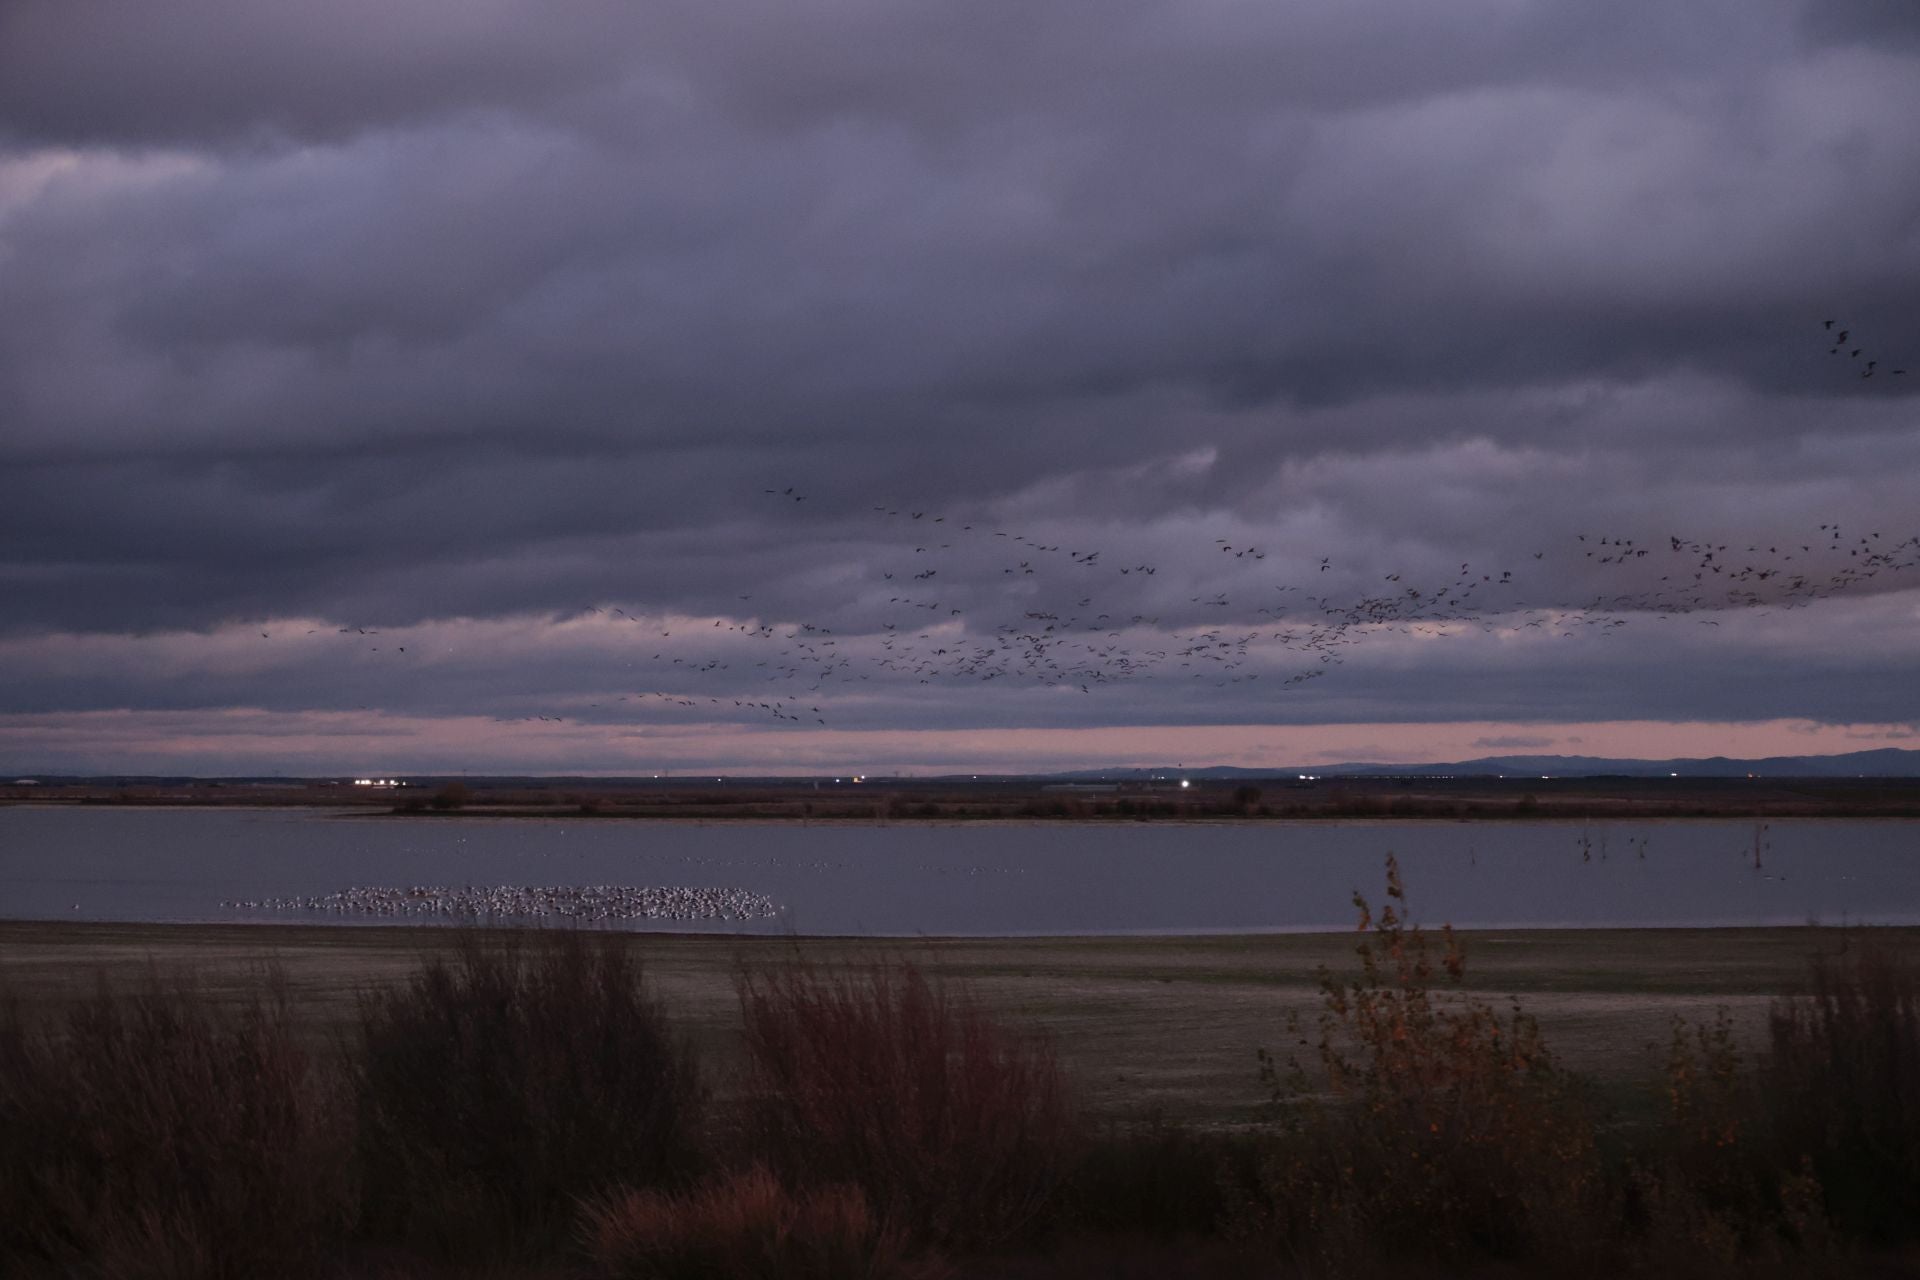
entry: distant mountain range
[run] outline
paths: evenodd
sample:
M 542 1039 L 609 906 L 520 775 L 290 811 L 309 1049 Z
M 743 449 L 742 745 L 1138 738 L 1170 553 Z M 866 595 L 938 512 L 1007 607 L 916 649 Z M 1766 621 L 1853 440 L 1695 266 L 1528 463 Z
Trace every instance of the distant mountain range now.
M 1920 750 L 1885 748 L 1833 755 L 1767 757 L 1760 759 L 1710 758 L 1657 760 L 1552 755 L 1496 756 L 1449 763 L 1415 764 L 1360 762 L 1278 768 L 1176 767 L 1080 770 L 1051 776 L 1077 780 L 1118 780 L 1174 777 L 1216 779 L 1316 776 L 1378 777 L 1501 776 L 1593 777 L 1598 776 L 1712 778 L 1755 776 L 1781 778 L 1920 777 Z

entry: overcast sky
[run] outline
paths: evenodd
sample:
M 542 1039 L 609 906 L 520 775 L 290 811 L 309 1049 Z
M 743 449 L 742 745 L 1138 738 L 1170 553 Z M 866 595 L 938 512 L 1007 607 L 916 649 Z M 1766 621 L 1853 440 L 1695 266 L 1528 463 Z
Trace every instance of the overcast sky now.
M 1903 0 L 1288 2 L 1228 0 L 734 0 L 339 0 L 10 0 L 0 8 L 0 771 L 882 772 L 1567 754 L 1780 754 L 1920 743 L 1920 8 Z

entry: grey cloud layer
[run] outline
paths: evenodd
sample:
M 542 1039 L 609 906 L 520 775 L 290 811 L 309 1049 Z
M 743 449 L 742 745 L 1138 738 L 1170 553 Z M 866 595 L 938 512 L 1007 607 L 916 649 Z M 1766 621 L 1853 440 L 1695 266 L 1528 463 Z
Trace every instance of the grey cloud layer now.
M 1112 603 L 1194 623 L 1218 528 L 1281 541 L 1274 570 L 1309 573 L 1324 554 L 1350 597 L 1391 574 L 1575 552 L 1535 603 L 1573 604 L 1593 592 L 1576 533 L 1798 538 L 1825 520 L 1907 520 L 1920 448 L 1912 411 L 1920 357 L 1920 28 L 1900 5 L 1849 3 L 1227 5 L 1212 3 L 535 3 L 17 0 L 0 14 L 0 635 L 211 628 L 225 620 L 304 616 L 351 622 L 564 615 L 596 600 L 719 614 L 744 594 L 771 615 L 877 628 L 901 538 L 872 524 L 872 503 L 934 504 L 1164 560 L 1181 591 L 1121 583 Z M 1446 714 L 1678 709 L 1730 713 L 1678 655 L 1593 700 L 1565 664 L 1529 681 L 1462 680 Z M 1862 714 L 1863 689 L 1911 668 L 1912 654 L 1849 665 L 1812 640 L 1779 662 L 1780 714 Z M 1377 720 L 1439 712 L 1421 675 L 1317 686 L 1302 713 Z M 1005 612 L 1001 566 L 977 559 L 948 577 L 971 619 Z M 182 697 L 79 674 L 63 685 L 74 706 Z M 1821 317 L 1839 316 L 1884 375 L 1826 352 Z M 1142 714 L 1234 715 L 1168 688 Z M 976 723 L 910 702 L 877 718 Z M 810 505 L 764 504 L 761 488 L 791 485 Z M 209 675 L 190 697 L 216 706 L 222 682 Z
M 1793 8 L 1781 3 L 1700 2 L 1683 13 L 1643 0 L 1596 12 L 1569 5 L 1468 3 L 1441 11 L 1407 0 L 1344 6 L 1273 6 L 1078 0 L 1036 5 L 1000 0 L 965 6 L 856 0 L 798 5 L 756 0 L 716 7 L 679 0 L 644 6 L 597 0 L 548 5 L 525 0 L 349 0 L 320 8 L 287 0 L 179 0 L 164 7 L 100 0 L 16 0 L 0 18 L 0 111 L 16 136 L 65 144 L 224 140 L 276 133 L 296 138 L 333 138 L 465 111 L 541 112 L 633 82 L 663 101 L 705 98 L 760 126 L 784 131 L 848 117 L 949 135 L 1004 117 L 1133 107 L 1143 117 L 1178 102 L 1190 116 L 1231 118 L 1276 105 L 1352 106 L 1541 78 L 1607 84 L 1731 63 L 1792 38 Z M 1806 24 L 1817 39 L 1872 41 L 1900 24 L 1888 4 L 1811 5 Z
M 284 712 L 372 709 L 408 716 L 472 716 L 606 728 L 722 723 L 794 733 L 815 728 L 814 717 L 776 723 L 761 705 L 777 701 L 796 711 L 819 704 L 833 730 L 1085 728 L 1125 725 L 1606 720 L 1657 710 L 1657 718 L 1699 721 L 1795 719 L 1853 722 L 1920 721 L 1920 685 L 1911 680 L 1910 602 L 1868 601 L 1841 609 L 1850 650 L 1814 655 L 1825 624 L 1778 615 L 1760 634 L 1733 634 L 1697 618 L 1637 619 L 1629 631 L 1484 633 L 1474 626 L 1416 643 L 1392 634 L 1350 647 L 1327 677 L 1289 690 L 1283 680 L 1321 665 L 1317 655 L 1268 646 L 1238 670 L 1176 657 L 1145 678 L 1080 688 L 1008 678 L 988 685 L 936 672 L 932 683 L 888 678 L 874 663 L 879 644 L 848 639 L 854 673 L 815 692 L 766 660 L 786 644 L 712 634 L 705 619 L 668 621 L 673 638 L 642 625 L 631 640 L 613 626 L 555 637 L 528 623 L 446 624 L 342 638 L 329 627 L 274 623 L 270 640 L 239 626 L 212 637 L 106 638 L 44 646 L 20 640 L 0 651 L 0 703 L 16 714 L 105 710 L 128 705 L 168 711 L 232 704 Z

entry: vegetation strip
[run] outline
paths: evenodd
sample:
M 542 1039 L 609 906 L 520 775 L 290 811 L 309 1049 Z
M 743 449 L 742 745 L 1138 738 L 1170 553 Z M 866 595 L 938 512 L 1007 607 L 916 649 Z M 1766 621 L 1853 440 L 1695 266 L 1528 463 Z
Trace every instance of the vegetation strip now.
M 1018 1017 L 982 943 L 930 944 L 912 956 L 844 943 L 743 945 L 726 964 L 733 1058 L 717 1053 L 675 965 L 728 945 L 580 930 L 367 935 L 415 943 L 400 967 L 364 972 L 329 1044 L 301 1021 L 317 930 L 290 930 L 289 963 L 243 970 L 257 949 L 203 950 L 202 978 L 167 979 L 149 960 L 92 980 L 50 959 L 87 929 L 7 925 L 0 937 L 67 941 L 7 949 L 0 1033 L 0 1269 L 11 1275 L 345 1275 L 486 1274 L 501 1276 L 1062 1276 L 1133 1274 L 1363 1276 L 1406 1266 L 1507 1274 L 1798 1274 L 1900 1268 L 1920 1242 L 1920 974 L 1913 930 L 1651 932 L 1621 967 L 1745 952 L 1753 976 L 1776 987 L 1790 953 L 1803 977 L 1746 1030 L 1707 1001 L 1669 1021 L 1639 1109 L 1626 1109 L 1567 1058 L 1526 1000 L 1499 998 L 1473 976 L 1480 955 L 1515 973 L 1494 937 L 1431 936 L 1413 924 L 1392 863 L 1384 900 L 1355 899 L 1362 929 L 1343 938 L 1047 942 L 1023 950 L 1177 982 L 1180 961 L 1252 947 L 1254 966 L 1292 956 L 1293 975 L 1255 988 L 1264 1053 L 1238 1059 L 1250 1100 L 1233 1126 L 1206 1126 L 1088 1106 L 1092 1071 L 1071 1017 L 1043 1009 Z M 196 938 L 259 939 L 271 930 L 196 930 Z

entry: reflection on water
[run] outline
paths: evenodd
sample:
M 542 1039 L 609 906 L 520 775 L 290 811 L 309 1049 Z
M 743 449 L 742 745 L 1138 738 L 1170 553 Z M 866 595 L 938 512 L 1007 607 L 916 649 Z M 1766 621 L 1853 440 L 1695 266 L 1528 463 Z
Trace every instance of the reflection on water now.
M 622 921 L 625 927 L 820 934 L 971 935 L 1299 930 L 1349 927 L 1353 890 L 1378 893 L 1385 854 L 1398 854 L 1418 917 L 1468 927 L 1847 923 L 1920 923 L 1920 821 L 1422 823 L 798 825 L 460 818 L 364 819 L 303 811 L 62 809 L 0 808 L 0 918 L 116 920 L 342 920 L 342 915 L 220 904 L 319 899 L 353 890 L 423 886 L 571 886 L 642 890 L 723 886 L 781 904 L 770 920 Z

